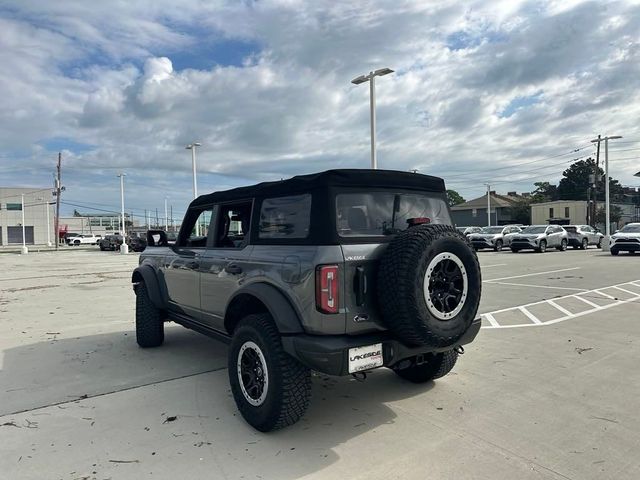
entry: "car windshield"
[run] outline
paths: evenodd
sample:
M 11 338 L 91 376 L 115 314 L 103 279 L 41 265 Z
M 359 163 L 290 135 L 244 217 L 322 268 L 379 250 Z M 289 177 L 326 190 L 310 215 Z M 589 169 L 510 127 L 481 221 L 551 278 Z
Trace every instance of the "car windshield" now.
M 336 219 L 338 234 L 343 237 L 369 237 L 389 235 L 408 228 L 410 219 L 435 224 L 451 224 L 448 208 L 443 199 L 423 194 L 384 192 L 369 192 L 367 193 L 353 193 L 337 194 L 336 199 Z
M 624 233 L 640 233 L 640 224 L 635 224 L 637 225 L 627 225 L 622 228 L 619 232 Z
M 503 229 L 503 227 L 485 227 L 481 229 L 480 233 L 487 234 L 497 234 L 502 233 Z
M 531 226 L 526 228 L 520 233 L 527 234 L 540 234 L 545 232 L 547 227 L 545 226 Z

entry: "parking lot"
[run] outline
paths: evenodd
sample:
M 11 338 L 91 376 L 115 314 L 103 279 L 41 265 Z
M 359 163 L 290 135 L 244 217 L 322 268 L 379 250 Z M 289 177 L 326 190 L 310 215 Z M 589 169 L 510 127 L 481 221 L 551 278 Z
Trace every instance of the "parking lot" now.
M 408 384 L 386 369 L 375 370 L 363 383 L 349 377 L 314 376 L 312 405 L 301 423 L 269 435 L 253 431 L 238 414 L 228 387 L 225 346 L 181 327 L 169 326 L 163 348 L 144 350 L 137 348 L 133 329 L 134 299 L 129 276 L 139 256 L 86 250 L 0 256 L 0 456 L 2 479 L 137 479 L 141 478 L 352 479 L 640 479 L 640 368 L 640 255 L 611 256 L 597 250 L 537 253 L 479 252 L 483 276 L 482 316 L 483 330 L 462 356 L 452 374 L 435 382 L 420 385 Z

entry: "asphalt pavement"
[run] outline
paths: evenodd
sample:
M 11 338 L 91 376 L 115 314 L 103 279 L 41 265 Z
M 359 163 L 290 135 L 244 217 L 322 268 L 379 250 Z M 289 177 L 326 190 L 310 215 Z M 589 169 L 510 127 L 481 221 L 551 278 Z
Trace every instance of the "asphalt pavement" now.
M 292 427 L 266 435 L 252 430 L 239 416 L 227 385 L 226 346 L 181 327 L 168 325 L 164 346 L 143 351 L 136 346 L 133 328 L 134 301 L 129 274 L 137 263 L 137 256 L 81 249 L 77 252 L 0 255 L 0 465 L 1 479 L 138 479 L 142 478 L 313 479 L 640 479 L 640 374 L 637 365 L 640 354 L 640 255 L 611 256 L 597 250 L 537 253 L 479 252 L 483 277 L 482 313 L 483 327 L 476 341 L 469 345 L 450 376 L 422 385 L 407 384 L 387 369 L 376 370 L 362 383 L 350 377 L 313 376 L 312 404 L 304 419 Z

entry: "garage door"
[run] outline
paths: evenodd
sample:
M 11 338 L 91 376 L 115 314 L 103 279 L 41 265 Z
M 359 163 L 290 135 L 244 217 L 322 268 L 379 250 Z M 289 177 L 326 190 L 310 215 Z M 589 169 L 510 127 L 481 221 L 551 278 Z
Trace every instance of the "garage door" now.
M 21 226 L 8 226 L 7 229 L 7 236 L 9 244 L 22 244 L 23 240 L 22 235 L 23 235 Z M 34 244 L 34 226 L 25 226 L 24 230 L 25 238 L 25 243 L 32 245 Z

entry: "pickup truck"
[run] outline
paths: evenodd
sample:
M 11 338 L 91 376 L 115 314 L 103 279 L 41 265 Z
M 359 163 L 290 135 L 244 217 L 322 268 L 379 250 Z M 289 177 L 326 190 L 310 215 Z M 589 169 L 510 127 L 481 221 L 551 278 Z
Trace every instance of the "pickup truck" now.
M 89 234 L 81 234 L 74 236 L 70 236 L 65 239 L 66 243 L 71 246 L 88 245 L 97 245 L 99 241 L 103 238 L 99 235 Z

